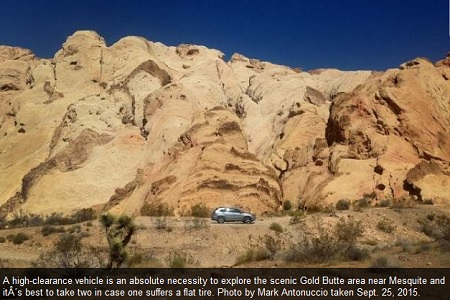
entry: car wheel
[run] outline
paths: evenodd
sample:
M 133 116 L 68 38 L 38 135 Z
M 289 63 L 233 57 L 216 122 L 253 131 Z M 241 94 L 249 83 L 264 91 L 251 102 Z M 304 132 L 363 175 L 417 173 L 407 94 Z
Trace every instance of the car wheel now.
M 223 224 L 225 222 L 225 218 L 221 216 L 222 217 L 218 217 L 217 220 L 218 223 Z
M 250 217 L 246 217 L 243 219 L 243 223 L 250 224 L 252 222 Z

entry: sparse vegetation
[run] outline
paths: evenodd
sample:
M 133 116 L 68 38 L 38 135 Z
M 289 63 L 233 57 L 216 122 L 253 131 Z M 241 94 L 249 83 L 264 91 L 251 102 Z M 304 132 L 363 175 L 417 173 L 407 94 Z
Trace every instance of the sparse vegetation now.
M 195 218 L 190 218 L 186 219 L 185 226 L 184 225 L 185 230 L 189 231 L 195 229 L 193 230 L 205 229 L 209 227 L 208 225 L 209 225 L 208 221 L 204 218 L 194 217 Z
M 275 239 L 272 235 L 267 234 L 262 237 L 259 237 L 255 244 L 251 245 L 250 248 L 236 258 L 235 265 L 239 265 L 250 262 L 255 261 L 269 260 L 274 258 L 277 253 L 281 250 L 282 244 L 280 239 Z
M 340 199 L 336 204 L 336 209 L 339 210 L 348 210 L 350 207 L 350 201 L 346 199 Z
M 0 236 L 0 243 L 5 243 L 6 242 L 6 238 L 2 236 L 1 238 Z
M 57 213 L 55 212 L 47 216 L 42 216 L 37 214 L 27 213 L 21 211 L 15 212 L 10 220 L 6 220 L 4 219 L 0 221 L 0 228 L 3 229 L 7 227 L 10 228 L 18 228 L 39 226 L 50 225 L 65 225 L 74 224 L 86 221 L 95 219 L 95 211 L 91 208 L 84 208 L 74 212 L 72 215 L 64 215 L 61 213 Z
M 278 233 L 283 233 L 284 231 L 284 229 L 281 224 L 274 222 L 269 226 L 269 230 L 270 229 Z
M 421 224 L 421 229 L 425 234 L 445 243 L 450 243 L 450 217 L 446 215 L 442 214 L 438 215 L 433 213 L 428 215 L 424 218 L 417 221 Z
M 41 255 L 38 261 L 33 264 L 36 267 L 72 268 L 85 268 L 92 267 L 96 268 L 100 267 L 104 267 L 105 263 L 104 262 L 103 252 L 96 248 L 83 246 L 82 241 L 82 236 L 68 233 L 61 234 L 56 242 L 52 250 Z
M 397 266 L 389 260 L 386 256 L 380 256 L 375 259 L 370 266 L 370 268 L 393 268 Z
M 415 247 L 412 245 L 410 241 L 403 239 L 399 239 L 396 243 L 397 246 L 401 247 L 403 252 L 409 253 L 413 253 L 415 251 Z
M 57 227 L 59 228 L 49 225 L 44 225 L 41 229 L 41 233 L 44 237 L 50 235 L 54 233 L 60 233 L 65 232 L 65 231 L 64 227 Z
M 150 203 L 145 203 L 141 209 L 141 214 L 144 216 L 158 216 L 156 217 L 172 216 L 174 215 L 172 207 L 171 209 L 167 203 L 154 203 L 148 204 Z
M 170 252 L 167 258 L 167 263 L 170 268 L 185 268 L 189 266 L 197 265 L 198 263 L 191 255 L 185 252 L 181 251 L 172 251 L 174 252 Z
M 361 221 L 355 221 L 351 216 L 346 219 L 341 218 L 334 227 L 325 227 L 319 223 L 316 224 L 318 235 L 305 235 L 301 241 L 293 246 L 287 254 L 285 258 L 287 261 L 317 263 L 330 262 L 338 259 L 351 260 L 353 259 L 360 260 L 368 256 L 368 252 L 358 248 L 356 245 L 356 239 L 362 235 L 364 231 Z
M 173 229 L 170 223 L 170 219 L 167 217 L 160 217 L 155 220 L 155 228 L 158 230 L 166 230 L 167 232 L 171 232 Z
M 190 215 L 193 217 L 201 218 L 205 218 L 209 217 L 211 213 L 209 208 L 203 203 L 197 203 L 199 204 L 192 205 L 190 211 Z

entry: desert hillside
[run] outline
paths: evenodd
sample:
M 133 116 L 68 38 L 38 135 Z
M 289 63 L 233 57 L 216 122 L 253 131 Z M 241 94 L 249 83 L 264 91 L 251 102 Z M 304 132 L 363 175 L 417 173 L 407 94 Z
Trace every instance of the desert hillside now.
M 234 54 L 228 63 L 220 51 L 194 45 L 167 46 L 138 37 L 126 37 L 108 47 L 102 37 L 91 31 L 78 31 L 69 37 L 52 59 L 39 59 L 30 50 L 0 45 L 0 214 L 4 216 L 18 210 L 39 214 L 58 212 L 70 213 L 83 207 L 139 215 L 143 206 L 164 203 L 180 214 L 199 202 L 210 208 L 225 205 L 236 205 L 257 213 L 278 210 L 286 200 L 303 207 L 335 205 L 340 198 L 355 201 L 365 198 L 374 206 L 386 200 L 393 202 L 432 202 L 436 205 L 450 204 L 450 57 L 436 63 L 418 57 L 396 68 L 380 72 L 325 69 L 306 72 Z

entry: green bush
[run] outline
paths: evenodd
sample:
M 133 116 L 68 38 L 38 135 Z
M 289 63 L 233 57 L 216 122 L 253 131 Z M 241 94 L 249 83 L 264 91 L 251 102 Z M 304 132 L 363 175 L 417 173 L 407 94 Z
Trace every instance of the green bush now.
M 283 233 L 284 232 L 284 228 L 279 223 L 273 222 L 269 227 L 269 229 L 279 233 Z
M 340 199 L 336 204 L 336 209 L 339 210 L 348 210 L 350 207 L 350 201 L 346 199 Z

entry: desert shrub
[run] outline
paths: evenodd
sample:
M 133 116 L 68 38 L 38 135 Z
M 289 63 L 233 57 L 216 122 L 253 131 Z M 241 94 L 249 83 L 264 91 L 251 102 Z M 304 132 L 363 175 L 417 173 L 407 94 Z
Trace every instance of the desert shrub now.
M 0 243 L 5 243 L 6 242 L 6 238 L 2 236 L 1 238 L 0 236 Z
M 208 224 L 207 220 L 204 219 L 206 218 L 195 217 L 194 218 L 190 218 L 186 220 L 184 228 L 189 231 L 194 229 L 195 230 L 204 229 L 208 228 Z
M 170 223 L 170 219 L 169 219 L 166 217 L 160 217 L 155 220 L 155 229 L 160 230 L 165 230 L 169 232 L 171 232 L 173 229 Z
M 378 241 L 374 239 L 367 239 L 362 242 L 362 243 L 370 246 L 374 246 L 378 245 Z
M 236 258 L 235 265 L 241 265 L 241 264 L 249 262 L 254 261 L 255 253 L 255 249 L 253 248 L 249 248 L 251 249 L 247 249 L 244 253 L 240 255 Z
M 210 209 L 203 203 L 197 203 L 199 204 L 192 205 L 190 211 L 190 215 L 194 217 L 201 218 L 206 218 L 210 216 Z
M 88 221 L 86 224 L 86 227 L 92 227 L 93 226 L 93 222 L 92 221 Z
M 93 220 L 97 218 L 95 211 L 91 208 L 82 208 L 84 209 L 80 209 L 73 213 L 70 218 L 71 218 L 73 223 L 80 223 L 85 221 L 89 221 Z
M 357 221 L 352 217 L 349 216 L 348 219 L 342 218 L 337 222 L 335 226 L 334 231 L 339 241 L 349 244 L 354 244 L 357 238 L 362 236 L 365 230 L 363 226 L 361 221 Z
M 90 236 L 89 232 L 79 232 L 79 235 L 81 238 L 85 238 Z
M 391 205 L 391 200 L 389 199 L 384 199 L 380 201 L 379 204 L 380 207 L 390 207 Z
M 355 243 L 357 238 L 363 235 L 364 229 L 360 221 L 355 221 L 351 216 L 346 219 L 342 218 L 336 223 L 334 227 L 325 227 L 319 223 L 316 224 L 318 235 L 305 235 L 300 242 L 296 244 L 286 253 L 285 260 L 297 262 L 305 262 L 320 263 L 333 261 L 339 259 L 349 260 L 357 259 L 361 259 L 366 257 L 362 250 L 358 249 Z
M 128 258 L 127 262 L 127 266 L 130 267 L 134 267 L 142 263 L 144 259 L 144 257 L 142 253 L 134 253 Z
M 170 252 L 167 258 L 167 263 L 170 268 L 184 268 L 198 264 L 198 262 L 189 254 L 185 252 L 181 251 L 172 251 L 174 252 Z
M 283 233 L 284 229 L 281 224 L 274 222 L 269 226 L 269 229 L 279 233 Z
M 424 199 L 423 202 L 423 204 L 428 205 L 433 205 L 434 203 L 433 199 Z
M 50 235 L 54 233 L 58 233 L 63 232 L 65 231 L 63 227 L 59 227 L 59 228 L 49 225 L 44 225 L 41 229 L 41 233 L 44 237 Z
M 3 220 L 3 227 L 7 225 L 10 228 L 18 228 L 23 227 L 38 226 L 42 225 L 44 221 L 42 216 L 35 214 L 29 214 L 22 211 L 17 211 L 19 212 L 14 212 L 12 217 L 9 221 Z
M 401 240 L 397 240 L 396 245 L 397 246 L 401 247 L 402 251 L 405 252 L 409 253 L 413 253 L 415 249 L 414 248 L 410 241 L 403 239 L 399 239 Z
M 417 220 L 421 226 L 421 230 L 427 235 L 432 237 L 438 240 L 443 241 L 450 242 L 450 217 L 443 214 L 439 215 L 433 214 L 429 214 L 425 218 Z
M 27 226 L 33 226 L 31 227 L 37 226 L 41 226 L 44 222 L 44 218 L 40 215 L 34 214 L 30 214 Z
M 290 200 L 285 200 L 283 203 L 283 209 L 284 211 L 288 211 L 292 209 L 292 204 Z
M 240 255 L 236 258 L 235 265 L 239 265 L 245 263 L 255 261 L 269 260 L 274 258 L 277 253 L 281 250 L 282 244 L 281 240 L 275 239 L 272 235 L 267 234 L 262 237 L 259 237 L 255 244 L 252 244 L 249 249 L 247 249 L 244 253 Z
M 370 268 L 393 268 L 397 266 L 389 259 L 385 256 L 381 256 L 379 257 L 378 257 L 371 263 Z
M 30 238 L 28 236 L 24 233 L 20 232 L 15 235 L 12 236 L 11 240 L 13 243 L 14 244 L 19 245 L 17 244 L 21 244 Z
M 376 193 L 374 192 L 370 192 L 372 193 L 364 193 L 363 196 L 364 198 L 375 199 L 376 197 Z
M 292 224 L 297 224 L 301 222 L 303 217 L 305 216 L 303 210 L 296 210 L 291 213 L 291 218 L 289 222 L 289 224 L 294 225 Z
M 150 203 L 145 203 L 141 209 L 141 214 L 144 216 L 159 216 L 157 217 L 166 216 L 172 216 L 173 214 L 173 208 L 170 208 L 168 204 L 166 203 L 154 203 L 148 204 Z
M 45 267 L 68 268 L 83 268 L 94 267 L 96 268 L 105 266 L 105 252 L 101 251 L 97 248 L 89 248 L 82 245 L 81 240 L 82 236 L 66 233 L 59 236 L 58 240 L 56 241 L 52 250 L 41 255 L 39 259 L 35 264 L 35 267 Z
M 245 263 L 255 261 L 260 261 L 267 260 L 271 258 L 271 256 L 270 252 L 266 249 L 262 247 L 255 247 L 257 248 L 252 248 L 248 249 L 241 255 L 236 258 L 235 265 L 239 265 Z
M 346 199 L 340 199 L 336 204 L 336 209 L 339 210 L 348 210 L 350 207 L 350 201 Z
M 377 224 L 377 229 L 381 231 L 386 233 L 390 233 L 394 232 L 395 228 L 396 228 L 392 221 L 387 219 L 381 219 Z
M 364 197 L 354 202 L 353 206 L 355 211 L 360 211 L 368 207 L 369 207 L 370 203 L 372 200 L 373 199 L 368 197 Z
M 45 224 L 50 225 L 64 225 L 64 224 L 66 220 L 64 220 L 63 215 L 62 213 L 57 213 L 55 212 L 50 215 L 46 217 L 45 222 Z
M 68 230 L 69 233 L 80 233 L 81 231 L 81 226 L 79 225 L 73 225 L 75 226 L 71 226 Z
M 362 261 L 366 259 L 370 256 L 369 252 L 367 249 L 363 249 L 353 244 L 347 248 L 345 255 L 349 260 L 356 261 Z
M 272 236 L 268 234 L 267 234 L 263 236 L 265 237 L 259 238 L 261 239 L 263 244 L 264 244 L 265 250 L 266 248 L 270 255 L 270 258 L 273 258 L 279 251 L 282 247 L 282 243 L 280 239 L 276 239 Z

